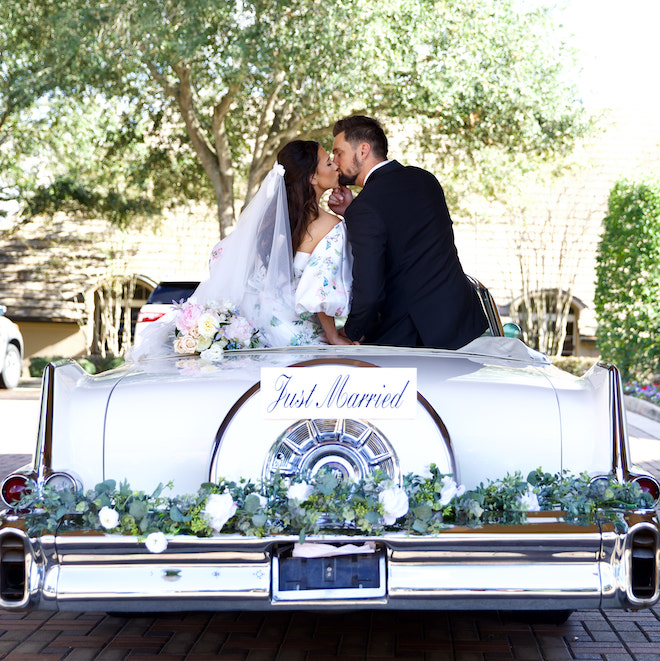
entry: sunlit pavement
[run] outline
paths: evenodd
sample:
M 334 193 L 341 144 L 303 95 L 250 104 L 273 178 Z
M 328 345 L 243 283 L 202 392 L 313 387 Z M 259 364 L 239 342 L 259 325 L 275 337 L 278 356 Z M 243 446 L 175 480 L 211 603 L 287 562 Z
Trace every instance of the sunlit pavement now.
M 0 659 L 11 661 L 109 660 L 166 661 L 221 659 L 236 661 L 323 661 L 327 659 L 497 661 L 507 659 L 543 661 L 567 661 L 575 659 L 614 661 L 660 661 L 660 607 L 634 613 L 617 611 L 575 611 L 564 625 L 534 624 L 501 612 L 390 612 L 370 611 L 346 613 L 190 613 L 128 617 L 99 613 L 14 613 L 0 610 Z M 37 424 L 39 390 L 32 381 L 29 386 L 8 393 L 0 390 L 0 477 L 30 460 Z M 636 412 L 627 413 L 633 462 L 660 477 L 660 423 Z

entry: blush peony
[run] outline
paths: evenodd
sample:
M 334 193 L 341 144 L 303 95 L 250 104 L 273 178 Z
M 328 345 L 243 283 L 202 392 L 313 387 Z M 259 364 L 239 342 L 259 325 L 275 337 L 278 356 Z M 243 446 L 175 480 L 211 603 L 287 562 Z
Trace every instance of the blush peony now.
M 224 334 L 227 339 L 231 341 L 235 341 L 245 346 L 249 344 L 253 331 L 253 329 L 249 322 L 244 318 L 240 317 L 234 317 L 230 323 L 225 327 Z

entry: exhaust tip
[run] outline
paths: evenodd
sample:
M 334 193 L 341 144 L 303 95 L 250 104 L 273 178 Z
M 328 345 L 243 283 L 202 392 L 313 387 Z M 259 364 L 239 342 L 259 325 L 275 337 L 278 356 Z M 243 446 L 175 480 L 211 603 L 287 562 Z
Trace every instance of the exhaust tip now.
M 12 532 L 0 536 L 0 599 L 5 605 L 16 604 L 24 601 L 26 596 L 26 551 L 24 537 Z
M 630 547 L 631 557 L 631 590 L 634 597 L 640 600 L 649 600 L 655 598 L 658 590 L 658 568 L 657 564 L 659 539 L 657 531 L 653 528 L 644 526 L 631 531 Z

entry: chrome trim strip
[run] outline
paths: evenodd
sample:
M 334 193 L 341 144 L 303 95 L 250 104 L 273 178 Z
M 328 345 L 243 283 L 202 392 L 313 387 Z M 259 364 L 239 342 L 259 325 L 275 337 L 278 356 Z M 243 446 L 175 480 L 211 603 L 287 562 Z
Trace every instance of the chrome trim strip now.
M 623 399 L 623 390 L 619 370 L 613 365 L 607 365 L 610 396 L 610 403 L 612 427 L 611 441 L 612 455 L 612 472 L 620 482 L 624 482 L 628 479 L 630 467 L 627 432 Z
M 42 379 L 41 394 L 40 414 L 38 426 L 37 441 L 35 456 L 35 471 L 37 475 L 37 482 L 42 485 L 46 468 L 51 465 L 52 451 L 53 424 L 54 404 L 54 386 L 55 382 L 54 373 L 56 367 L 53 363 L 49 363 L 44 370 Z
M 504 336 L 504 331 L 498 311 L 494 299 L 488 290 L 480 281 L 473 277 L 468 275 L 467 278 L 477 292 L 480 302 L 488 323 L 491 334 L 500 337 Z

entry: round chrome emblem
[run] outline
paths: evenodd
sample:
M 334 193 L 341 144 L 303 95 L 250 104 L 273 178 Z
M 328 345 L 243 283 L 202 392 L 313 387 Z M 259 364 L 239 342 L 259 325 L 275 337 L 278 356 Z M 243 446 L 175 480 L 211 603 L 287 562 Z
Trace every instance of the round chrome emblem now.
M 287 429 L 272 446 L 263 469 L 263 478 L 267 479 L 278 472 L 284 476 L 291 477 L 301 472 L 314 475 L 323 468 L 328 468 L 344 478 L 357 481 L 380 469 L 389 475 L 397 484 L 401 483 L 398 458 L 389 442 L 377 428 L 366 422 L 348 419 L 304 419 L 296 422 Z

